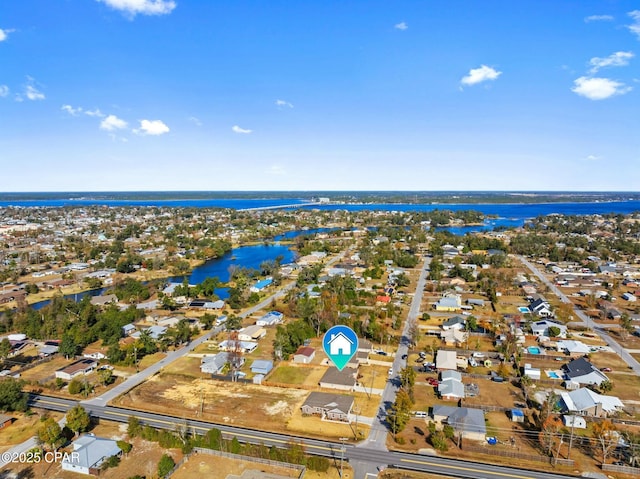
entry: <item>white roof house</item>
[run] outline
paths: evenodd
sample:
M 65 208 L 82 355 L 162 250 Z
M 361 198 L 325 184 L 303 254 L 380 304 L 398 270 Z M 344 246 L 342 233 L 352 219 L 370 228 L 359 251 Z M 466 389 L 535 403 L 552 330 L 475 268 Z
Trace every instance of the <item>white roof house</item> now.
M 568 392 L 561 392 L 561 398 L 566 412 L 582 415 L 593 416 L 599 417 L 614 413 L 623 408 L 624 406 L 620 399 L 614 396 L 607 396 L 598 394 L 587 388 L 582 388 L 577 390 Z
M 543 320 L 532 323 L 531 326 L 532 334 L 539 337 L 541 336 L 545 336 L 549 337 L 549 328 L 554 327 L 560 330 L 558 337 L 565 338 L 567 333 L 567 327 L 560 323 L 548 320 Z
M 103 462 L 110 457 L 120 455 L 122 451 L 117 445 L 115 440 L 102 438 L 91 435 L 84 435 L 73 442 L 73 453 L 64 455 L 61 464 L 63 470 L 89 475 L 100 469 Z
M 590 353 L 590 347 L 586 345 L 580 341 L 572 340 L 560 340 L 562 341 L 557 341 L 556 346 L 558 352 L 565 352 L 569 354 L 576 355 L 582 355 Z

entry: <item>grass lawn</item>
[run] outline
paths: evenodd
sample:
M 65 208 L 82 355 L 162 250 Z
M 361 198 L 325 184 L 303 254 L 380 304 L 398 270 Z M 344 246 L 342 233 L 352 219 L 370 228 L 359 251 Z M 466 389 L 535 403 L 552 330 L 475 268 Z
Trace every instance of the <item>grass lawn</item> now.
M 204 454 L 199 454 L 196 456 L 192 456 L 189 461 L 185 462 L 172 476 L 173 479 L 198 479 L 206 477 L 214 477 L 225 478 L 228 474 L 241 475 L 245 471 L 254 471 L 259 474 L 276 474 L 281 477 L 297 478 L 299 473 L 297 470 L 289 468 L 273 466 L 259 463 Z
M 5 450 L 16 444 L 20 444 L 31 437 L 35 435 L 42 416 L 38 414 L 33 414 L 28 416 L 23 413 L 9 413 L 9 415 L 15 418 L 12 424 L 0 429 L 0 450 Z M 62 413 L 50 412 L 46 412 L 47 416 L 53 418 L 57 421 L 62 417 Z
M 270 374 L 269 381 L 276 383 L 290 384 L 295 385 L 302 385 L 312 369 L 308 368 L 301 368 L 292 366 L 280 365 Z

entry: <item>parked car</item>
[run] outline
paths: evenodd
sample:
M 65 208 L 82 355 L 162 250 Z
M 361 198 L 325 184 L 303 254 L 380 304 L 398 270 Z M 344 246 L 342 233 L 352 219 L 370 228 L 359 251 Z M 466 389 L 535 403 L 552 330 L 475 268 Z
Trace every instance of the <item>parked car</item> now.
M 609 367 L 604 367 L 606 368 L 602 368 L 601 371 L 604 372 L 612 372 L 612 369 Z

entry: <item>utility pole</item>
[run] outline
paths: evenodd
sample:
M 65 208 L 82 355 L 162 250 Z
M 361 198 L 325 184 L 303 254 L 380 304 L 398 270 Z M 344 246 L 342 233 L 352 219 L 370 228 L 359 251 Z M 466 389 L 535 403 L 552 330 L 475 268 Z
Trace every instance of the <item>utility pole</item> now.
M 347 439 L 349 438 L 343 437 L 339 438 L 339 439 L 341 443 L 341 452 L 340 471 L 340 479 L 343 479 L 343 465 L 345 449 L 345 441 L 349 440 Z
M 372 372 L 372 377 L 370 391 L 368 396 L 370 400 L 370 397 L 371 399 L 373 387 L 376 374 L 377 371 L 374 369 Z

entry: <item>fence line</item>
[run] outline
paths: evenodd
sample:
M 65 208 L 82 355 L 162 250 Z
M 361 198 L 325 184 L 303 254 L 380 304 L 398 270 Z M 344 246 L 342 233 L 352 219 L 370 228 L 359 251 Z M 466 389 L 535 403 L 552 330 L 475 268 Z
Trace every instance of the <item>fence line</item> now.
M 602 464 L 602 470 L 608 472 L 616 472 L 625 474 L 636 475 L 640 475 L 640 468 L 628 466 L 624 466 L 609 464 Z
M 538 462 L 542 462 L 570 466 L 574 466 L 574 461 L 570 459 L 557 459 L 547 456 L 525 454 L 514 451 L 509 451 L 494 449 L 488 449 L 488 447 L 483 447 L 464 445 L 464 442 L 462 449 L 472 452 L 490 455 L 527 460 Z

